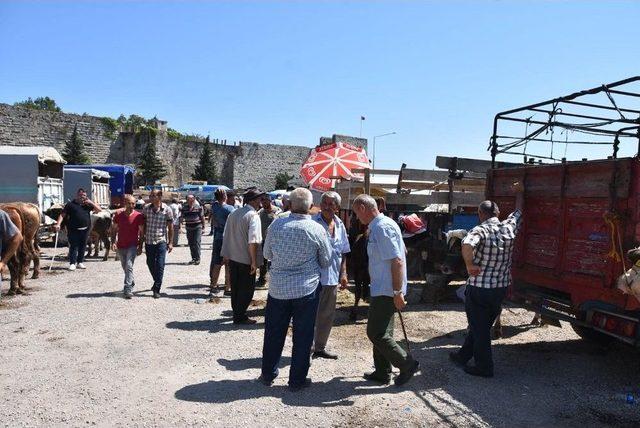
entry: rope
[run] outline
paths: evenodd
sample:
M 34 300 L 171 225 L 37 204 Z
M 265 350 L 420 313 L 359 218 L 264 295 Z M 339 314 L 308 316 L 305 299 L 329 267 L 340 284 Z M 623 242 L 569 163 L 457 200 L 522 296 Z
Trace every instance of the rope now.
M 605 86 L 603 86 L 605 94 L 609 99 L 614 107 L 620 115 L 622 119 L 626 119 L 626 118 L 620 110 L 615 102 L 615 101 L 609 91 Z
M 619 232 L 617 230 L 617 226 L 616 222 L 619 220 L 619 216 L 617 214 L 610 212 L 603 214 L 604 220 L 611 230 L 611 249 L 606 255 L 607 258 L 612 258 L 615 262 L 619 262 L 623 259 L 619 253 L 618 255 L 618 250 L 616 246 L 616 236 L 620 237 L 619 236 Z

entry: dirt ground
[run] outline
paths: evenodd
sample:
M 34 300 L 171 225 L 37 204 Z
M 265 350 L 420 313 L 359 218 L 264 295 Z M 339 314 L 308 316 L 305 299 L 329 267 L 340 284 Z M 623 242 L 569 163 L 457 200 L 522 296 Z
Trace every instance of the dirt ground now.
M 257 291 L 251 314 L 260 322 L 254 326 L 234 326 L 230 319 L 230 301 L 225 296 L 216 303 L 196 303 L 207 291 L 210 238 L 205 236 L 203 265 L 188 267 L 188 249 L 180 246 L 167 258 L 163 299 L 151 299 L 150 282 L 143 255 L 136 261 L 136 294 L 132 300 L 123 300 L 121 290 L 122 275 L 119 263 L 89 258 L 87 271 L 66 272 L 64 263 L 56 263 L 51 273 L 45 260 L 42 278 L 28 281 L 30 296 L 4 297 L 0 312 L 0 392 L 0 424 L 7 426 L 130 426 L 368 426 L 468 426 L 472 427 L 591 426 L 639 427 L 640 405 L 625 404 L 625 392 L 640 393 L 640 352 L 617 344 L 606 349 L 580 340 L 570 328 L 532 328 L 528 324 L 533 314 L 515 307 L 504 311 L 505 338 L 494 341 L 495 377 L 489 380 L 471 377 L 449 363 L 447 355 L 463 342 L 466 322 L 461 303 L 408 306 L 405 317 L 413 354 L 421 363 L 422 373 L 404 387 L 370 385 L 361 376 L 372 364 L 370 346 L 365 334 L 365 309 L 357 324 L 348 320 L 348 308 L 353 294 L 344 291 L 328 347 L 340 355 L 337 361 L 313 360 L 310 371 L 313 387 L 293 394 L 286 387 L 292 342 L 286 341 L 281 374 L 270 389 L 255 381 L 259 374 L 263 333 L 263 307 L 267 291 Z M 396 338 L 403 336 L 397 324 Z

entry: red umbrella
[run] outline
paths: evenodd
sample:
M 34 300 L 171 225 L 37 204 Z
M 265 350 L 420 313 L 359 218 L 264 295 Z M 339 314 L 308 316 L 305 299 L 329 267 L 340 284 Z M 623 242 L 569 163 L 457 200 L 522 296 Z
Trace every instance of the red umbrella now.
M 366 153 L 363 148 L 357 147 L 344 142 L 337 142 L 329 145 L 322 145 L 312 149 L 307 159 L 303 164 L 301 170 L 301 175 L 310 188 L 322 191 L 327 191 L 331 189 L 335 186 L 335 177 L 341 177 L 349 179 L 357 175 L 352 172 L 353 169 L 366 168 L 370 168 L 369 161 Z

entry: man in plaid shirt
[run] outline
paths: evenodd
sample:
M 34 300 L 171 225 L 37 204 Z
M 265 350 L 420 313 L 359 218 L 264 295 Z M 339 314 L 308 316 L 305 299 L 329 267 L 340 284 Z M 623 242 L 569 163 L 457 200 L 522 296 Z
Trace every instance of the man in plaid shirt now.
M 464 343 L 458 352 L 451 353 L 450 357 L 453 362 L 464 367 L 465 372 L 474 376 L 493 377 L 493 364 L 490 339 L 490 329 L 501 309 L 501 305 L 511 281 L 512 254 L 516 237 L 521 224 L 523 201 L 523 187 L 521 183 L 514 183 L 516 195 L 516 209 L 501 223 L 498 218 L 499 212 L 497 204 L 491 201 L 484 201 L 479 205 L 478 213 L 481 224 L 472 229 L 462 242 L 462 253 L 469 276 L 465 293 L 465 308 L 469 326 L 469 330 Z M 470 367 L 465 364 L 473 357 L 475 365 Z
M 138 254 L 142 254 L 142 245 L 145 244 L 145 249 L 148 268 L 153 278 L 153 298 L 160 298 L 160 291 L 162 284 L 165 264 L 166 254 L 171 252 L 173 247 L 173 214 L 171 208 L 162 202 L 162 190 L 155 189 L 150 192 L 150 197 L 151 203 L 144 206 L 143 211 L 144 218 L 143 231 L 143 238 L 138 245 Z

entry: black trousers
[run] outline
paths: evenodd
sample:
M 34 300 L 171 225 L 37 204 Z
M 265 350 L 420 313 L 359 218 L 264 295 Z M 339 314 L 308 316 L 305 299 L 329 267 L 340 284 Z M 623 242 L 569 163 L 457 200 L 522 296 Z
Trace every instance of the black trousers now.
M 233 314 L 233 322 L 239 322 L 244 321 L 249 317 L 245 314 L 253 298 L 255 287 L 255 274 L 250 274 L 251 267 L 249 265 L 229 260 L 228 268 L 230 269 L 231 295 L 231 303 Z
M 507 291 L 506 287 L 489 289 L 467 285 L 465 293 L 465 309 L 469 326 L 469 331 L 462 347 L 459 351 L 459 356 L 462 361 L 467 362 L 473 357 L 475 362 L 476 367 L 485 372 L 493 373 L 493 364 L 490 333 L 491 327 L 501 310 L 501 305 Z

